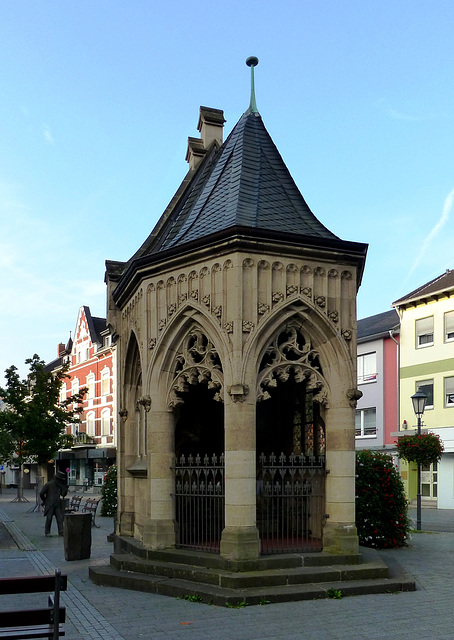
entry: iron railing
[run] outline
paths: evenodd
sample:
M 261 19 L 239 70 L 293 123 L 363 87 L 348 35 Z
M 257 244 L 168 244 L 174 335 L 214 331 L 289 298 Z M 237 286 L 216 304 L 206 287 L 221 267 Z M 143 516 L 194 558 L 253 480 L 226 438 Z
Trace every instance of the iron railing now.
M 322 550 L 322 528 L 325 515 L 325 456 L 283 455 L 277 456 L 273 454 L 267 456 L 261 454 L 258 461 L 257 476 L 257 524 L 261 540 L 262 554 L 317 551 Z
M 224 522 L 225 493 L 224 488 L 224 454 L 201 457 L 198 453 L 196 456 L 180 456 L 175 467 L 175 491 L 177 534 L 177 547 L 213 552 L 218 553 L 220 549 L 220 543 Z

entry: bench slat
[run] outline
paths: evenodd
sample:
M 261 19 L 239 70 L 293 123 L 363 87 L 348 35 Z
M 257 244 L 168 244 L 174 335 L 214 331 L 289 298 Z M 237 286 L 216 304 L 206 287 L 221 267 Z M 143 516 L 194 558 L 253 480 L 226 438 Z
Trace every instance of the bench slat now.
M 22 640 L 30 640 L 36 638 L 47 638 L 52 637 L 53 632 L 52 628 L 48 626 L 45 626 L 40 628 L 36 627 L 26 627 L 19 630 L 17 628 L 3 629 L 1 636 L 3 638 Z M 58 634 L 59 637 L 66 636 L 63 627 L 59 627 Z
M 0 578 L 0 595 L 24 593 L 54 592 L 55 588 L 55 575 L 47 575 L 45 576 L 31 576 L 7 578 Z M 60 575 L 60 590 L 62 591 L 67 590 L 67 575 Z
M 53 623 L 53 608 L 49 607 L 50 608 L 36 609 L 29 609 L 10 611 L 4 611 L 0 612 L 0 628 L 25 626 L 50 625 Z M 59 623 L 64 623 L 66 619 L 66 607 L 59 607 Z M 0 637 L 3 637 L 3 631 L 0 635 Z

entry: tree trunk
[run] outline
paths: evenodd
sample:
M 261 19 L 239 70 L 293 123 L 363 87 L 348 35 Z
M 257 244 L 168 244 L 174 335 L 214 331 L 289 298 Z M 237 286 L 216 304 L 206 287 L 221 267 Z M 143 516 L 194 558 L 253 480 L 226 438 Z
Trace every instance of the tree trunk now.
M 24 497 L 23 492 L 23 463 L 19 463 L 19 474 L 17 488 L 17 497 L 11 502 L 28 502 L 28 499 Z

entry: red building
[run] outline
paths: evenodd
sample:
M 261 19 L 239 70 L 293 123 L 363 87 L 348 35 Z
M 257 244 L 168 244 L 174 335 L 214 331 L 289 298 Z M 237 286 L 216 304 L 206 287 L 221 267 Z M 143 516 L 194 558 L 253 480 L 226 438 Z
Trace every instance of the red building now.
M 91 316 L 89 307 L 83 306 L 79 311 L 74 336 L 66 346 L 62 344 L 58 345 L 58 358 L 47 365 L 48 370 L 56 370 L 66 362 L 70 363 L 69 377 L 61 388 L 61 401 L 85 388 L 86 392 L 80 417 L 81 422 L 68 427 L 67 432 L 73 436 L 73 446 L 69 449 L 59 451 L 56 463 L 57 469 L 68 472 L 69 485 L 90 487 L 101 485 L 108 467 L 116 461 L 116 417 L 117 413 L 115 403 L 115 348 L 111 341 L 111 336 L 106 324 L 106 319 Z

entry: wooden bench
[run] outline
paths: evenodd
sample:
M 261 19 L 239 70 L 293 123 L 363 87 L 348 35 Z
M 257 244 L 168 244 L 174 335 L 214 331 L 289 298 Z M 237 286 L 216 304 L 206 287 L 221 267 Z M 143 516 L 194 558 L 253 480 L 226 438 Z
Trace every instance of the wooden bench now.
M 86 498 L 83 504 L 82 508 L 82 512 L 86 513 L 90 513 L 92 516 L 92 526 L 99 528 L 99 525 L 97 525 L 95 520 L 97 508 L 101 498 L 95 499 L 97 498 Z
M 56 640 L 66 634 L 62 626 L 66 619 L 66 608 L 60 606 L 60 592 L 67 589 L 67 576 L 62 574 L 57 568 L 55 575 L 0 578 L 0 595 L 34 593 L 53 592 L 48 599 L 48 606 L 44 608 L 0 611 L 0 638 L 23 639 L 46 638 L 50 640 Z
M 82 498 L 83 497 L 76 495 L 74 495 L 70 497 L 68 506 L 67 510 L 72 511 L 79 511 L 80 505 Z

